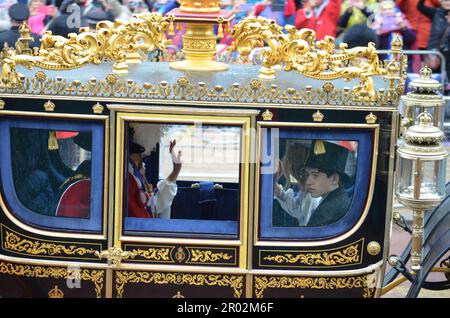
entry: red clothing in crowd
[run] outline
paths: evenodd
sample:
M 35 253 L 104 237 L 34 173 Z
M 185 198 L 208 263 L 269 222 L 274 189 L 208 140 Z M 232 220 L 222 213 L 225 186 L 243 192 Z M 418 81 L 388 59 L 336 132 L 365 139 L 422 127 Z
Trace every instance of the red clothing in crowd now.
M 336 32 L 341 9 L 342 0 L 324 0 L 322 5 L 314 10 L 310 10 L 312 14 L 308 15 L 304 12 L 305 8 L 298 9 L 295 21 L 295 25 L 297 29 L 307 28 L 311 29 L 315 31 L 318 39 L 322 39 L 328 35 L 336 38 Z
M 283 12 L 285 17 L 289 17 L 296 13 L 296 8 L 295 1 L 293 0 L 287 0 L 284 8 L 284 12 Z
M 430 35 L 431 25 L 431 20 L 420 12 L 417 8 L 418 0 L 396 0 L 397 5 L 404 14 L 414 30 L 416 31 L 417 41 L 417 47 L 420 49 L 424 49 L 427 47 L 428 39 Z M 437 8 L 440 7 L 440 0 L 426 0 L 425 2 L 425 6 Z

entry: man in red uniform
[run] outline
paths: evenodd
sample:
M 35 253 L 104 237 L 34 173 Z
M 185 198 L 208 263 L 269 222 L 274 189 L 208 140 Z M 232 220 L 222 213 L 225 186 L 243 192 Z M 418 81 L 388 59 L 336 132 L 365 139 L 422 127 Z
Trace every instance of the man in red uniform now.
M 326 35 L 336 37 L 336 32 L 341 9 L 342 0 L 307 0 L 302 8 L 297 11 L 295 22 L 296 29 L 308 28 L 315 31 L 318 39 L 323 39 Z
M 64 217 L 89 218 L 90 213 L 91 193 L 91 160 L 85 160 L 77 168 L 74 175 L 66 180 L 60 187 L 60 191 L 63 191 L 58 203 L 55 216 Z M 88 132 L 82 132 L 75 136 L 73 142 L 85 150 L 90 151 L 92 150 L 92 133 Z
M 127 192 L 128 208 L 128 217 L 147 218 L 159 217 L 160 218 L 170 218 L 170 210 L 173 199 L 177 191 L 176 180 L 181 169 L 181 151 L 178 152 L 178 155 L 175 155 L 173 150 L 177 140 L 173 140 L 170 144 L 169 150 L 171 154 L 173 163 L 173 170 L 167 178 L 159 181 L 157 185 L 157 189 L 154 193 L 152 186 L 146 181 L 142 159 L 142 155 L 145 151 L 144 147 L 134 142 L 130 142 L 129 150 L 128 177 L 128 188 Z

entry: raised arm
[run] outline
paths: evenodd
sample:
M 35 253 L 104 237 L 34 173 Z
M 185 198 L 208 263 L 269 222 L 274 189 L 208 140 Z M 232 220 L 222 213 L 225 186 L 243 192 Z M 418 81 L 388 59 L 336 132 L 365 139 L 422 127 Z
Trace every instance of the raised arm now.
M 417 8 L 422 14 L 426 16 L 432 21 L 437 10 L 436 8 L 426 6 L 425 4 L 425 0 L 419 0 L 418 5 L 417 3 Z
M 174 148 L 176 144 L 176 140 L 174 140 L 170 142 L 170 147 L 169 149 L 171 156 L 173 164 L 173 169 L 169 176 L 167 178 L 169 181 L 174 182 L 176 181 L 181 170 L 182 163 L 181 162 L 181 151 L 179 151 L 176 155 Z

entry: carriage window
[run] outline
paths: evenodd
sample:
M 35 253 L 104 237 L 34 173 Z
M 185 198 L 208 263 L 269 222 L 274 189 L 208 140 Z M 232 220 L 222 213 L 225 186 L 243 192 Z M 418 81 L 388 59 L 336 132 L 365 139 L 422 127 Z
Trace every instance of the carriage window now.
M 89 218 L 90 212 L 90 194 L 91 166 L 92 132 L 55 131 L 42 129 L 11 128 L 12 171 L 15 190 L 20 202 L 29 209 L 37 213 L 50 216 L 63 217 Z
M 262 135 L 260 190 L 261 236 L 268 238 L 300 239 L 305 238 L 321 238 L 337 235 L 349 229 L 364 211 L 366 199 L 369 194 L 369 182 L 372 169 L 373 155 L 373 131 L 369 130 L 352 131 L 315 129 L 285 128 L 262 128 Z M 354 193 L 355 186 L 362 191 Z
M 130 123 L 127 127 L 128 135 L 126 154 L 126 168 L 127 184 L 125 201 L 127 214 L 125 218 L 125 232 L 147 231 L 165 233 L 213 234 L 237 236 L 238 231 L 240 192 L 241 153 L 242 127 L 234 126 L 199 124 Z
M 77 123 L 68 121 L 47 120 L 43 122 L 36 120 L 22 120 L 2 119 L 1 124 L 3 144 L 9 145 L 10 153 L 2 153 L 1 173 L 5 194 L 12 209 L 20 218 L 29 223 L 45 227 L 66 230 L 101 231 L 101 217 L 103 174 L 103 145 L 102 126 L 98 124 Z M 5 184 L 11 185 L 6 188 Z

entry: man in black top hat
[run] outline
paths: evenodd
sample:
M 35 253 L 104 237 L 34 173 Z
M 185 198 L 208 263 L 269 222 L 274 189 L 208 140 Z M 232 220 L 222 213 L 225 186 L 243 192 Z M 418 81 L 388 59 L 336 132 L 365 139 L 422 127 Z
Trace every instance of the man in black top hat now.
M 27 21 L 30 13 L 29 12 L 28 6 L 22 3 L 16 3 L 9 8 L 8 13 L 11 19 L 11 29 L 0 33 L 0 50 L 2 50 L 5 43 L 8 43 L 9 47 L 14 47 L 16 42 L 20 38 L 19 27 L 24 23 L 22 22 Z M 30 34 L 33 39 L 30 44 L 30 47 L 40 47 L 40 36 L 36 34 L 32 33 Z
M 310 150 L 305 166 L 306 189 L 310 193 L 312 197 L 323 197 L 319 205 L 313 212 L 308 221 L 307 226 L 324 226 L 336 222 L 345 215 L 349 208 L 351 201 L 345 190 L 344 185 L 349 184 L 350 178 L 345 172 L 345 167 L 349 151 L 348 149 L 334 143 L 316 140 Z

